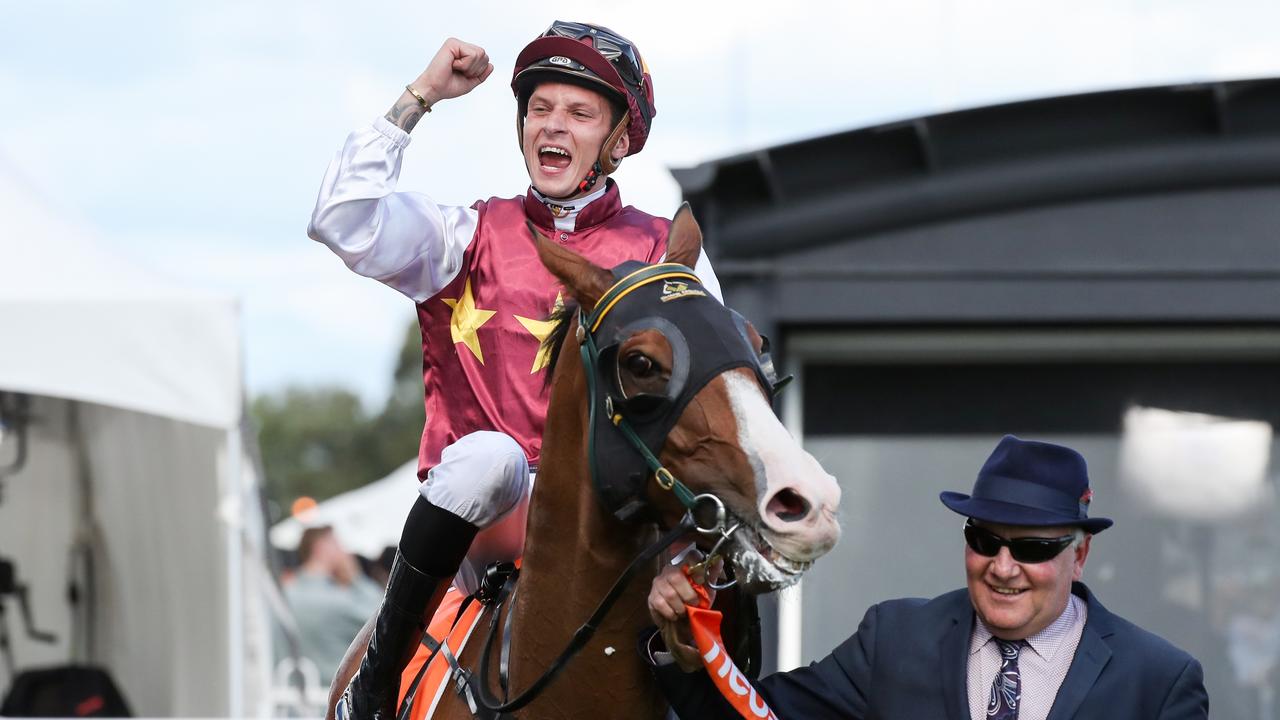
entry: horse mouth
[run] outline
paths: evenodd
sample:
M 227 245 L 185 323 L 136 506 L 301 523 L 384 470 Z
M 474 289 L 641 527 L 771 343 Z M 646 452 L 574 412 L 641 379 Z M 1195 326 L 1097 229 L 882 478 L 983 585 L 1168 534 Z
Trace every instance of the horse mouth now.
M 800 561 L 788 557 L 778 550 L 753 526 L 743 524 L 733 536 L 728 554 L 729 562 L 740 585 L 748 592 L 753 594 L 772 591 L 794 585 L 813 564 L 812 560 Z

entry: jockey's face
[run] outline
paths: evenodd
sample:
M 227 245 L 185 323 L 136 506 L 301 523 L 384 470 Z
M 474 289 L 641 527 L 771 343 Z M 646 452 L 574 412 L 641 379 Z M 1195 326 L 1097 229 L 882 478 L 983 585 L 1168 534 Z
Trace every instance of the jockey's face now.
M 531 94 L 524 123 L 522 140 L 523 152 L 531 183 L 538 191 L 552 198 L 569 199 L 587 194 L 577 190 L 579 185 L 598 158 L 601 146 L 612 130 L 610 104 L 602 94 L 572 84 L 545 82 L 538 85 Z M 625 133 L 612 150 L 613 157 L 620 159 L 630 146 Z M 602 188 L 602 181 L 598 181 L 589 192 Z

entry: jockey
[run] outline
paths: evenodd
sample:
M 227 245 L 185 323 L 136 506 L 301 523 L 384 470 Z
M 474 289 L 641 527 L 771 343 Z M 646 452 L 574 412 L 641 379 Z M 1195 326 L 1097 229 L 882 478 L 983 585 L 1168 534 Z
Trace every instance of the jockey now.
M 358 668 L 338 703 L 338 717 L 393 717 L 401 671 L 418 647 L 426 625 L 451 581 L 466 593 L 474 592 L 488 562 L 517 558 L 523 545 L 529 489 L 538 464 L 547 405 L 545 382 L 547 358 L 540 345 L 552 327 L 545 318 L 563 302 L 554 279 L 541 265 L 525 223 L 606 269 L 629 260 L 657 262 L 665 256 L 669 221 L 623 205 L 613 175 L 623 158 L 644 148 L 655 113 L 652 81 L 634 44 L 602 26 L 557 21 L 518 55 L 511 85 L 517 101 L 516 129 L 530 184 L 525 196 L 481 200 L 468 207 L 438 205 L 424 194 L 396 191 L 403 153 L 414 125 L 442 101 L 468 94 L 494 70 L 483 48 L 450 38 L 384 117 L 351 133 L 327 170 L 308 229 L 309 237 L 325 244 L 355 272 L 391 286 L 415 302 L 422 335 L 426 420 L 419 452 L 420 495 L 406 520 L 387 588 Z M 704 284 L 719 298 L 719 284 L 704 254 L 694 268 Z M 340 669 L 335 688 L 351 676 Z

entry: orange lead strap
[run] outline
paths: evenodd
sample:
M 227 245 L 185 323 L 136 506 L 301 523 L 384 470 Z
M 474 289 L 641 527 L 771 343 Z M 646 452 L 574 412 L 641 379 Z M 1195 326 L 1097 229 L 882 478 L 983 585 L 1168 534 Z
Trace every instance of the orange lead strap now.
M 710 599 L 705 587 L 688 578 L 701 599 L 697 606 L 687 606 L 690 627 L 703 664 L 716 687 L 729 703 L 743 718 L 754 719 L 779 720 L 745 675 L 736 665 L 725 648 L 720 633 L 722 614 L 710 608 Z M 689 576 L 687 565 L 683 571 Z

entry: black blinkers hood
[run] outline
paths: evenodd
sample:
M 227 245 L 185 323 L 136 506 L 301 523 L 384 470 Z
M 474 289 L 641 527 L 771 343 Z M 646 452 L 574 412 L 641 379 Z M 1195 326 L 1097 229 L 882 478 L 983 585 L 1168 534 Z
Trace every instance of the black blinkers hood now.
M 595 373 L 594 416 L 607 419 L 591 428 L 597 493 L 607 510 L 624 519 L 635 518 L 644 507 L 644 486 L 651 472 L 645 459 L 615 426 L 620 415 L 655 456 L 660 454 L 667 437 L 692 399 L 715 377 L 737 367 L 751 367 L 768 399 L 774 380 L 749 340 L 745 319 L 716 300 L 687 267 L 672 263 L 650 266 L 630 261 L 613 269 L 615 284 L 582 321 L 595 344 L 596 360 L 585 369 Z M 665 394 L 625 397 L 619 383 L 618 354 L 621 344 L 635 333 L 647 329 L 657 330 L 670 343 L 673 359 Z

